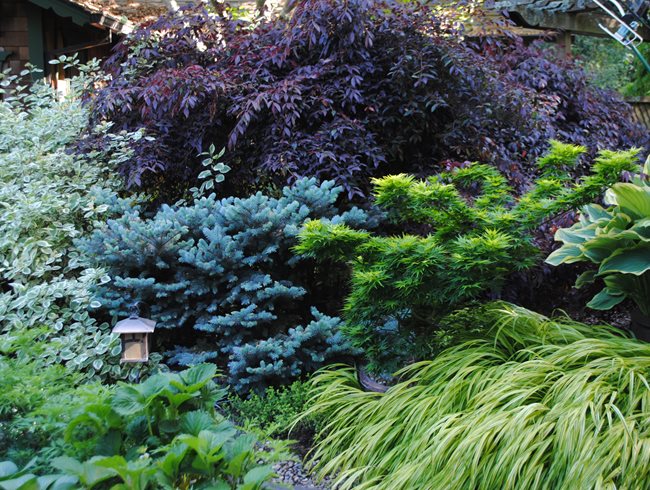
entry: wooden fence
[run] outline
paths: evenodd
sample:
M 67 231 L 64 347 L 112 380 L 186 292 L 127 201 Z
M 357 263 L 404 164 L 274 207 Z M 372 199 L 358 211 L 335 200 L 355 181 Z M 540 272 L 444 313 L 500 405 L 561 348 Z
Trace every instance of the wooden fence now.
M 632 119 L 650 129 L 650 97 L 646 96 L 647 97 L 631 97 L 626 99 L 626 102 L 631 105 L 632 109 Z

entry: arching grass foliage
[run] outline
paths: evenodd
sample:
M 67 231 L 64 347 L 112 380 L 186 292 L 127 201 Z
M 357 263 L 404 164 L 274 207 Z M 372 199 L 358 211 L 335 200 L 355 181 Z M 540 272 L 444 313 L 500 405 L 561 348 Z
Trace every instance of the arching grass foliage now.
M 334 476 L 339 489 L 505 489 L 559 489 L 650 488 L 650 345 L 624 337 L 609 327 L 594 327 L 562 319 L 550 319 L 518 307 L 498 303 L 493 310 L 494 326 L 485 339 L 472 340 L 447 350 L 433 360 L 414 364 L 398 373 L 403 381 L 382 394 L 361 391 L 352 369 L 340 367 L 321 372 L 314 378 L 315 402 L 307 414 L 319 414 L 328 420 L 312 456 L 318 461 L 317 472 Z

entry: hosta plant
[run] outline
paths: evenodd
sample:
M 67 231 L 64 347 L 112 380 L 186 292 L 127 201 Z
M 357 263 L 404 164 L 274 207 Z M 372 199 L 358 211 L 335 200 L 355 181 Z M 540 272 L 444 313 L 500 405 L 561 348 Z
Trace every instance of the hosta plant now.
M 627 298 L 631 299 L 645 316 L 650 316 L 650 179 L 650 160 L 645 163 L 642 173 L 630 182 L 614 184 L 605 194 L 605 207 L 595 204 L 584 206 L 578 222 L 569 228 L 557 230 L 555 238 L 564 244 L 547 258 L 546 262 L 556 266 L 563 263 L 588 262 L 595 264 L 598 268 L 584 272 L 575 283 L 577 287 L 601 279 L 605 286 L 587 305 L 592 308 L 602 310 L 610 309 Z
M 562 318 L 552 320 L 519 307 L 496 303 L 489 314 L 483 309 L 478 322 L 491 321 L 492 327 L 487 335 L 448 349 L 434 359 L 412 365 L 396 374 L 402 380 L 385 393 L 363 392 L 353 368 L 331 368 L 314 376 L 315 397 L 307 415 L 318 415 L 326 421 L 312 455 L 320 475 L 331 475 L 336 489 L 379 490 L 445 489 L 470 490 L 650 488 L 650 345 L 626 338 L 610 327 L 585 325 Z
M 575 209 L 599 196 L 607 187 L 618 180 L 621 172 L 636 169 L 636 151 L 616 152 L 602 151 L 593 163 L 592 174 L 574 184 L 567 170 L 576 166 L 585 148 L 554 142 L 549 153 L 538 161 L 540 175 L 531 190 L 517 198 L 504 177 L 491 166 L 476 164 L 456 168 L 421 181 L 404 174 L 374 180 L 376 204 L 385 211 L 392 222 L 412 233 L 388 236 L 353 229 L 340 222 L 309 221 L 302 230 L 297 251 L 319 260 L 346 261 L 352 269 L 351 290 L 344 308 L 345 332 L 359 348 L 364 348 L 373 365 L 395 361 L 402 347 L 413 355 L 412 345 L 427 341 L 440 317 L 468 301 L 498 296 L 509 275 L 534 265 L 538 259 L 533 240 L 534 230 L 559 213 Z

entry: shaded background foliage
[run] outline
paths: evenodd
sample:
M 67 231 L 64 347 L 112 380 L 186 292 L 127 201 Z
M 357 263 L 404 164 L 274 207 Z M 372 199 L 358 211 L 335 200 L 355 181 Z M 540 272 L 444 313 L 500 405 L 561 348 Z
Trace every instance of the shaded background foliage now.
M 232 18 L 225 10 L 212 15 L 201 7 L 187 8 L 182 15 L 170 15 L 140 29 L 119 45 L 104 67 L 113 78 L 91 100 L 95 117 L 114 120 L 116 130 L 145 128 L 157 141 L 143 141 L 136 145 L 134 157 L 120 168 L 128 183 L 176 197 L 181 196 L 200 172 L 198 154 L 211 144 L 227 148 L 225 159 L 230 168 L 229 193 L 241 194 L 269 185 L 283 185 L 305 175 L 334 180 L 345 188 L 349 199 L 366 194 L 371 176 L 404 171 L 419 174 L 440 170 L 446 161 L 477 160 L 499 166 L 519 189 L 529 182 L 533 159 L 542 152 L 551 137 L 587 146 L 590 150 L 646 145 L 648 136 L 626 118 L 626 109 L 618 97 L 590 86 L 584 72 L 571 62 L 506 36 L 474 43 L 464 42 L 462 27 L 426 6 L 367 0 L 307 0 L 299 4 L 289 19 L 263 20 L 254 25 Z

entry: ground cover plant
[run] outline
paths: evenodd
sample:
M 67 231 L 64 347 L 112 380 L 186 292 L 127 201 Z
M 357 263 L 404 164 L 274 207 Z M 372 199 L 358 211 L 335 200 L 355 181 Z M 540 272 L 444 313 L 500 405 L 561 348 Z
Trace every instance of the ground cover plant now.
M 605 286 L 587 305 L 592 308 L 602 310 L 610 309 L 627 298 L 631 299 L 645 316 L 650 316 L 650 184 L 648 180 L 650 172 L 650 161 L 646 161 L 642 174 L 634 177 L 633 182 L 617 183 L 605 193 L 605 207 L 595 204 L 591 204 L 583 208 L 578 222 L 569 228 L 558 230 L 555 235 L 556 240 L 563 242 L 562 246 L 551 254 L 545 261 L 555 266 L 564 263 L 589 262 L 598 266 L 597 270 L 588 270 L 581 275 L 576 282 L 576 288 L 597 280 L 602 280 Z
M 76 409 L 63 434 L 67 455 L 53 458 L 49 465 L 59 473 L 38 477 L 7 462 L 1 463 L 0 488 L 57 488 L 120 488 L 132 490 L 159 488 L 207 488 L 257 490 L 274 474 L 269 464 L 263 465 L 260 461 L 268 462 L 278 455 L 256 449 L 256 439 L 239 431 L 222 416 L 215 413 L 215 405 L 225 396 L 226 390 L 217 388 L 212 379 L 216 374 L 216 366 L 201 364 L 179 373 L 156 374 L 140 384 L 122 383 L 101 397 L 94 398 Z M 68 454 L 87 455 L 80 460 Z
M 396 236 L 370 233 L 363 230 L 354 230 L 341 223 L 309 221 L 301 232 L 297 252 L 321 260 L 346 261 L 352 269 L 351 290 L 344 307 L 345 326 L 343 330 L 356 346 L 363 349 L 373 369 L 394 365 L 405 354 L 419 358 L 427 355 L 428 344 L 439 318 L 472 300 L 498 297 L 509 274 L 533 266 L 540 258 L 533 241 L 533 231 L 558 214 L 573 209 L 596 198 L 624 172 L 638 169 L 635 150 L 624 152 L 602 151 L 592 165 L 592 174 L 574 185 L 568 171 L 575 167 L 585 148 L 554 142 L 549 153 L 539 160 L 540 176 L 528 192 L 517 198 L 503 175 L 491 166 L 475 164 L 457 168 L 422 181 L 406 175 L 390 176 L 374 180 L 376 204 L 386 212 L 389 220 L 411 233 Z
M 321 277 L 314 265 L 290 252 L 299 230 L 305 220 L 323 218 L 335 223 L 346 223 L 351 226 L 372 225 L 372 220 L 367 213 L 356 208 L 341 213 L 334 204 L 342 189 L 330 181 L 318 184 L 315 179 L 303 179 L 283 189 L 280 198 L 259 193 L 246 198 L 218 198 L 214 195 L 196 200 L 192 205 L 164 206 L 150 219 L 135 207 L 100 227 L 78 244 L 98 267 L 104 268 L 112 277 L 111 281 L 97 287 L 95 298 L 113 315 L 126 315 L 130 303 L 137 299 L 150 306 L 148 314 L 157 320 L 159 331 L 170 330 L 170 341 L 180 345 L 172 354 L 172 362 L 189 364 L 204 360 L 214 360 L 226 368 L 231 385 L 241 393 L 288 381 L 316 369 L 330 360 L 354 352 L 338 331 L 340 320 L 323 312 L 331 308 L 325 287 L 333 283 Z
M 224 158 L 230 169 L 229 190 L 244 195 L 270 184 L 282 186 L 304 176 L 336 180 L 352 198 L 368 192 L 370 176 L 403 172 L 428 174 L 443 169 L 446 161 L 476 160 L 498 166 L 520 190 L 530 181 L 533 160 L 541 154 L 549 137 L 587 146 L 593 152 L 604 147 L 615 149 L 646 145 L 647 134 L 626 119 L 625 109 L 617 95 L 593 89 L 581 69 L 542 50 L 506 43 L 506 37 L 494 38 L 487 45 L 464 44 L 462 28 L 442 10 L 416 2 L 378 2 L 363 0 L 309 0 L 298 3 L 289 17 L 263 20 L 254 25 L 230 17 L 226 11 L 210 14 L 200 7 L 162 18 L 136 32 L 119 45 L 105 67 L 112 78 L 89 99 L 97 120 L 111 119 L 115 131 L 143 129 L 157 140 L 137 143 L 134 157 L 120 167 L 122 175 L 132 184 L 143 184 L 154 194 L 183 195 L 202 170 L 199 155 L 211 145 L 227 149 Z
M 289 385 L 277 387 L 268 387 L 262 395 L 254 393 L 246 397 L 232 395 L 224 406 L 228 414 L 242 426 L 263 433 L 270 437 L 293 438 L 300 436 L 299 432 L 312 431 L 316 425 L 316 421 L 303 419 L 298 426 L 292 426 L 300 414 L 308 407 L 311 395 L 310 384 L 306 381 L 297 380 Z
M 441 488 L 465 489 L 618 488 L 643 488 L 650 485 L 650 444 L 648 420 L 650 345 L 625 337 L 611 327 L 584 325 L 562 317 L 552 320 L 519 307 L 497 303 L 489 314 L 492 327 L 484 336 L 446 350 L 434 359 L 409 366 L 397 375 L 403 380 L 383 394 L 362 391 L 352 368 L 331 368 L 314 376 L 315 400 L 308 413 L 322 416 L 327 422 L 312 456 L 321 475 L 332 475 L 337 489 L 390 489 Z

